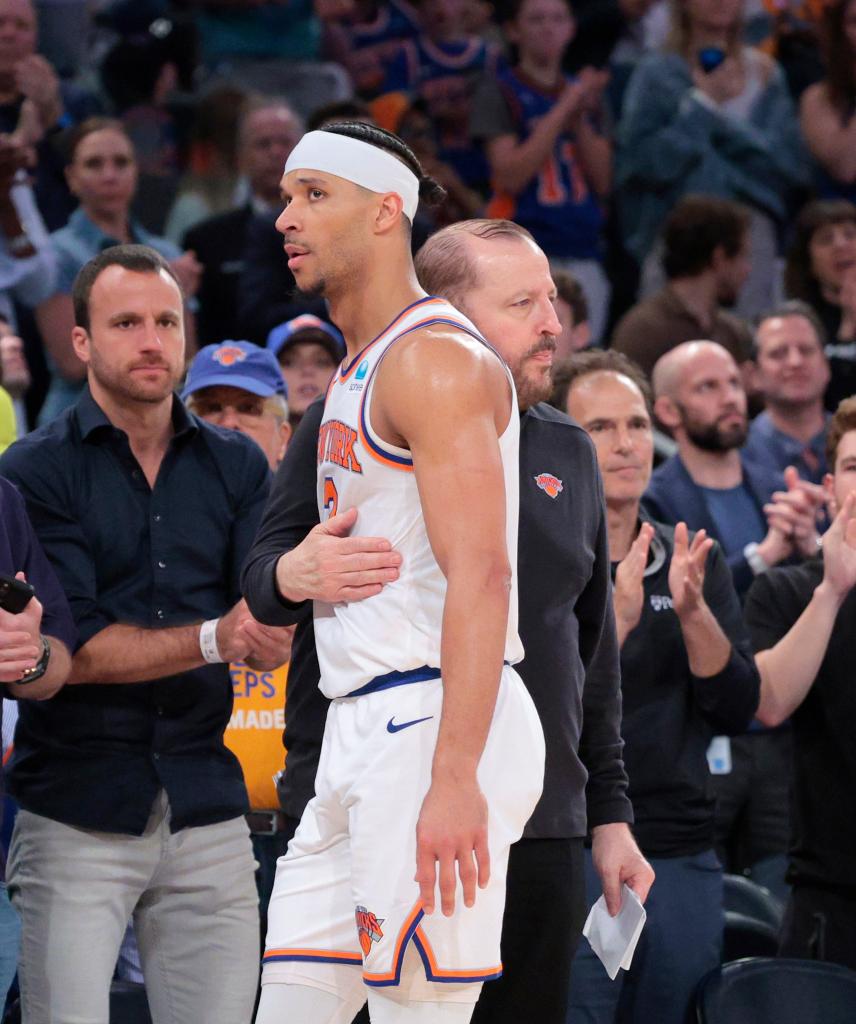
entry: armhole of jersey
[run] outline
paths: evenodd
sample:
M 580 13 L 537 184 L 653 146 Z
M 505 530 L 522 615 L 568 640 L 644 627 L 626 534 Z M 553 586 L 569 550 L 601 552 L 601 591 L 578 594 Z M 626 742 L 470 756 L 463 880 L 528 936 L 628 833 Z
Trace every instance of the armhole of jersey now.
M 509 416 L 505 426 L 498 436 L 499 441 L 503 438 L 511 426 L 517 405 L 516 389 L 510 368 L 497 349 L 479 334 L 466 326 L 449 318 L 438 317 L 428 322 L 423 322 L 407 329 L 393 339 L 381 355 L 369 375 L 360 404 L 358 429 L 360 438 L 368 453 L 379 462 L 392 468 L 413 473 L 413 462 L 410 450 L 393 445 L 379 437 L 372 427 L 370 416 L 370 401 L 376 374 L 389 351 L 397 341 L 416 330 L 440 323 L 455 327 L 477 340 L 496 356 L 505 372 L 509 386 L 510 398 Z
M 405 332 L 393 340 L 381 355 L 369 375 L 360 404 L 358 426 L 360 440 L 371 457 L 390 468 L 406 472 L 413 472 L 413 461 L 409 450 L 392 445 L 380 438 L 372 428 L 370 420 L 370 401 L 376 374 L 390 348 L 399 338 L 410 332 Z

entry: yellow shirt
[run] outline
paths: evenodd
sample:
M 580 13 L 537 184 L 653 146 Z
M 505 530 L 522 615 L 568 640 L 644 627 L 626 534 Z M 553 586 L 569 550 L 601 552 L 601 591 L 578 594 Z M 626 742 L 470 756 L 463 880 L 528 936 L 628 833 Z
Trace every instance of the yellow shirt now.
M 272 671 L 258 672 L 240 662 L 230 665 L 234 696 L 233 712 L 224 737 L 226 745 L 238 758 L 241 764 L 252 810 L 275 810 L 279 807 L 274 778 L 282 770 L 285 760 L 283 733 L 285 725 L 285 700 L 288 663 Z
M 16 439 L 17 435 L 15 413 L 11 397 L 5 389 L 0 388 L 0 452 L 5 451 Z

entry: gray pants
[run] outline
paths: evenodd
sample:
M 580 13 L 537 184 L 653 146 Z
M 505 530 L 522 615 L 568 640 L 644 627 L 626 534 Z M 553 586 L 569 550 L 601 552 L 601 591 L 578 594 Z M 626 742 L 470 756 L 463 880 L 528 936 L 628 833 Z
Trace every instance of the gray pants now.
M 23 1024 L 109 1024 L 108 993 L 122 938 L 129 918 L 133 916 L 154 1024 L 247 1024 L 251 1020 L 260 960 L 258 906 L 250 839 L 244 818 L 170 833 L 167 797 L 160 793 L 142 837 L 77 829 L 21 809 L 15 823 L 8 864 L 8 887 L 23 928 L 19 974 Z

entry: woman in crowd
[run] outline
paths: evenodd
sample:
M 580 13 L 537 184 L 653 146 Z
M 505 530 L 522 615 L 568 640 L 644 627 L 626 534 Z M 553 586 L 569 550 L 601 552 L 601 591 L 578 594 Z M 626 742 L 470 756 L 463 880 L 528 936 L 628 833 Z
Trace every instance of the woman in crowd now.
M 680 197 L 690 192 L 714 195 L 743 202 L 751 210 L 750 247 L 753 268 L 736 307 L 744 315 L 755 315 L 771 305 L 777 289 L 778 237 L 787 217 L 792 190 L 807 181 L 807 168 L 793 105 L 780 67 L 768 56 L 742 44 L 743 0 L 674 0 L 672 34 L 667 50 L 642 57 L 628 85 L 619 128 L 616 170 L 625 243 L 640 264 L 648 257 L 664 217 Z
M 825 7 L 823 14 L 823 40 L 827 69 L 825 78 L 807 89 L 802 97 L 800 107 L 800 122 L 803 135 L 813 156 L 818 163 L 817 190 L 820 196 L 845 198 L 856 202 L 856 0 L 838 0 Z
M 109 245 L 134 242 L 151 246 L 170 261 L 183 286 L 186 298 L 192 296 L 198 287 L 201 268 L 192 253 L 182 253 L 172 242 L 148 232 L 131 217 L 130 209 L 137 183 L 137 166 L 133 145 L 121 121 L 104 118 L 92 118 L 79 125 L 72 137 L 66 174 L 70 189 L 80 203 L 66 226 L 51 235 L 58 262 L 57 290 L 36 309 L 36 319 L 43 339 L 52 376 L 50 387 L 39 417 L 40 424 L 48 422 L 76 400 L 85 379 L 85 369 L 74 353 L 71 342 L 74 315 L 71 292 L 75 277 L 85 263 Z M 189 340 L 193 338 L 192 323 L 188 322 Z
M 840 400 L 856 392 L 856 205 L 843 199 L 813 201 L 805 206 L 797 219 L 795 239 L 786 266 L 785 287 L 788 297 L 804 300 L 814 308 L 826 329 L 832 375 L 825 402 L 828 409 L 835 410 Z
M 476 97 L 472 120 L 473 135 L 485 140 L 494 191 L 489 213 L 514 220 L 529 230 L 554 265 L 566 267 L 583 286 L 590 311 L 593 340 L 601 339 L 608 312 L 610 289 L 603 267 L 601 231 L 604 219 L 604 204 L 610 190 L 612 174 L 612 146 L 602 129 L 602 94 L 609 75 L 586 67 L 575 78 L 562 71 L 563 56 L 576 28 L 567 0 L 515 0 L 505 33 L 517 50 L 516 64 L 484 78 Z

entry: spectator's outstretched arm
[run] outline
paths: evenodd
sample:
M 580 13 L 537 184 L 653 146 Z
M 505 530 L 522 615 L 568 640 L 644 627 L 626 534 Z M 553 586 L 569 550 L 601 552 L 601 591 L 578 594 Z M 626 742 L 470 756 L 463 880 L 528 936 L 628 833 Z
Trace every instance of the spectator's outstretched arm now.
M 800 127 L 810 151 L 814 157 L 835 180 L 849 185 L 856 182 L 856 115 L 843 122 L 839 111 L 831 106 L 827 98 L 825 81 L 810 86 L 803 94 L 800 103 Z
M 704 574 L 702 595 L 707 621 L 699 617 L 689 625 L 679 616 L 683 636 L 688 650 L 694 699 L 718 734 L 736 734 L 745 731 L 757 708 L 759 692 L 759 678 L 732 576 L 718 543 L 713 544 L 707 557 Z
M 779 725 L 796 710 L 805 698 L 817 675 L 826 652 L 838 612 L 845 598 L 856 583 L 856 493 L 850 493 L 823 539 L 824 574 L 808 605 L 789 631 L 774 644 L 759 651 L 756 658 L 761 677 L 761 697 L 757 717 L 768 726 Z M 775 607 L 775 588 L 771 579 L 761 576 L 746 599 L 746 620 L 756 632 L 763 632 L 771 608 Z

